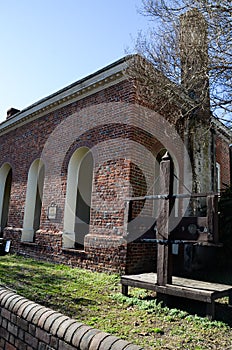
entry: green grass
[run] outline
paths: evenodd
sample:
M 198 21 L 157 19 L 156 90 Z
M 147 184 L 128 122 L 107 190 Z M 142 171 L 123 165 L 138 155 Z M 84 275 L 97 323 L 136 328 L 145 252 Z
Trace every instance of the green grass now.
M 35 261 L 12 255 L 0 257 L 0 284 L 12 289 L 27 298 L 58 311 L 89 325 L 133 342 L 142 346 L 146 349 L 192 349 L 196 350 L 213 349 L 232 349 L 232 332 L 229 325 L 220 321 L 209 322 L 206 318 L 193 315 L 176 307 L 171 309 L 164 307 L 149 293 L 143 290 L 135 289 L 130 289 L 131 297 L 125 297 L 120 292 L 119 276 L 93 272 L 76 268 L 71 268 L 67 266 Z

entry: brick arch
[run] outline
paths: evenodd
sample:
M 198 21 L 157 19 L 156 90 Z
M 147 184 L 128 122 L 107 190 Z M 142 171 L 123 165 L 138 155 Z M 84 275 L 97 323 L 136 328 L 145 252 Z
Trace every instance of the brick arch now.
M 131 140 L 137 142 L 142 145 L 149 150 L 152 154 L 156 155 L 160 149 L 160 148 L 164 147 L 160 141 L 156 139 L 153 135 L 146 131 L 138 127 L 127 124 L 119 123 L 109 123 L 90 129 L 86 132 L 81 135 L 72 143 L 67 151 L 62 164 L 61 170 L 62 174 L 67 173 L 68 165 L 71 158 L 73 154 L 77 149 L 82 147 L 86 147 L 90 149 L 95 146 L 100 142 L 118 138 L 123 138 Z
M 41 159 L 37 159 L 33 161 L 30 167 L 28 174 L 26 198 L 24 216 L 22 236 L 21 241 L 33 242 L 34 236 L 35 231 L 39 229 L 40 223 L 41 208 L 42 204 L 43 191 L 45 168 L 43 161 Z
M 73 153 L 70 159 L 68 167 L 67 186 L 64 215 L 64 225 L 63 246 L 67 248 L 83 247 L 84 243 L 84 236 L 89 232 L 90 212 L 92 188 L 93 166 L 93 160 L 91 152 L 89 152 L 89 148 L 85 147 L 81 147 Z
M 0 230 L 1 233 L 3 230 L 7 225 L 9 207 L 12 178 L 12 169 L 9 163 L 5 163 L 1 166 L 0 171 L 0 223 L 1 225 Z

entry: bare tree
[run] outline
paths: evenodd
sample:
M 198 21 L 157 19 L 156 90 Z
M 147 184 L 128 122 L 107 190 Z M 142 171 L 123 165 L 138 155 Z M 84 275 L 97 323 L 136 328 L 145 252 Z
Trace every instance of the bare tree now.
M 136 47 L 138 55 L 134 57 L 128 71 L 129 76 L 136 80 L 143 94 L 161 109 L 169 110 L 171 106 L 177 103 L 181 106 L 177 120 L 198 110 L 209 112 L 209 108 L 214 115 L 229 126 L 232 126 L 232 22 L 232 6 L 230 0 L 142 0 L 143 7 L 141 11 L 143 15 L 147 16 L 152 25 L 149 33 L 140 33 L 137 40 Z

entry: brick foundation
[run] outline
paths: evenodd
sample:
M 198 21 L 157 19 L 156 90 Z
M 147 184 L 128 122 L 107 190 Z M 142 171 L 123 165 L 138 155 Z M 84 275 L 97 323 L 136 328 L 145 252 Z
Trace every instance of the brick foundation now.
M 34 243 L 25 242 L 21 242 L 22 229 L 5 228 L 4 233 L 4 239 L 11 241 L 11 253 L 16 253 L 23 256 L 46 261 L 66 264 L 72 266 L 89 269 L 93 271 L 119 273 L 123 274 L 125 273 L 130 274 L 144 272 L 151 272 L 156 270 L 156 245 L 153 243 L 128 243 L 124 240 L 113 239 L 108 238 L 107 241 L 104 236 L 100 237 L 96 237 L 89 235 L 86 239 L 85 250 L 69 249 L 62 248 L 62 232 L 54 233 L 40 230 L 36 232 Z
M 11 241 L 11 253 L 14 253 L 39 260 L 50 261 L 50 262 L 61 263 L 77 267 L 89 269 L 103 272 L 107 271 L 124 273 L 125 269 L 125 245 L 116 246 L 112 244 L 108 244 L 108 246 L 103 247 L 98 239 L 98 246 L 95 242 L 94 246 L 87 245 L 85 250 L 71 249 L 66 249 L 62 248 L 62 233 L 60 232 L 55 233 L 40 230 L 35 233 L 35 240 L 33 243 L 25 242 L 21 242 L 22 229 L 16 229 L 6 228 L 4 231 L 4 238 Z M 102 240 L 103 244 L 106 240 Z

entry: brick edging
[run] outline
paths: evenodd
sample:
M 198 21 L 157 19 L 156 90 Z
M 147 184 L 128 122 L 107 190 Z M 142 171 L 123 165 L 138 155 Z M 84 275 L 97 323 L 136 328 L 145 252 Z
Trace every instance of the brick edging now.
M 23 297 L 12 291 L 0 286 L 0 328 L 1 332 L 0 343 L 0 350 L 7 348 L 14 350 L 19 349 L 31 350 L 36 349 L 73 350 L 71 349 L 92 350 L 141 350 L 142 348 L 104 332 L 98 330 L 79 322 L 51 309 L 38 304 Z

